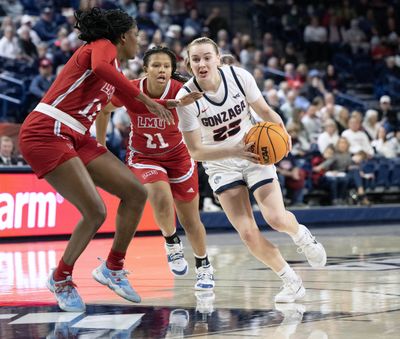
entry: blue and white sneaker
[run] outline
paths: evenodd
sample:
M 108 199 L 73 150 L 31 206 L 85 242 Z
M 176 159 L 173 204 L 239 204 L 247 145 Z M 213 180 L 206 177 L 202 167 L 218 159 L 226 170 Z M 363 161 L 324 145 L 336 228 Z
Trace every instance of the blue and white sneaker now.
M 210 265 L 206 266 L 202 266 L 198 268 L 196 268 L 197 280 L 195 286 L 195 290 L 211 290 L 214 288 L 215 284 L 214 277 L 213 273 L 214 273 L 213 267 Z
M 118 295 L 127 300 L 137 303 L 141 303 L 141 298 L 135 290 L 131 286 L 127 277 L 128 271 L 126 270 L 111 270 L 106 266 L 106 262 L 100 258 L 98 258 L 102 263 L 101 265 L 92 271 L 92 275 L 95 280 L 100 283 L 107 286 L 112 290 Z
M 196 291 L 195 294 L 197 302 L 196 303 L 196 312 L 207 315 L 211 315 L 214 311 L 215 293 L 212 291 Z
M 65 311 L 72 312 L 84 312 L 86 307 L 77 290 L 75 285 L 72 280 L 72 276 L 67 276 L 66 280 L 59 281 L 55 281 L 53 277 L 54 271 L 56 269 L 53 269 L 50 274 L 46 284 L 48 288 L 54 295 L 57 301 L 60 308 Z
M 182 242 L 180 242 L 176 244 L 165 244 L 165 248 L 166 250 L 169 267 L 171 272 L 176 276 L 185 276 L 188 272 L 188 264 L 184 257 L 183 247 Z

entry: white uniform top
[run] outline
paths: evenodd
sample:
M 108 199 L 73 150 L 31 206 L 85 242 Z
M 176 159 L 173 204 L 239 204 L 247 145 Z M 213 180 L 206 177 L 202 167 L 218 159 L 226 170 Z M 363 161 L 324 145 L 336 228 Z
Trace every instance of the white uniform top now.
M 216 92 L 204 92 L 204 96 L 193 104 L 177 108 L 179 119 L 179 127 L 181 131 L 186 132 L 200 128 L 202 137 L 202 144 L 209 145 L 234 146 L 241 142 L 245 134 L 253 126 L 253 118 L 250 111 L 249 103 L 253 103 L 262 95 L 252 75 L 244 69 L 232 66 L 223 66 L 219 69 L 222 79 L 221 84 Z M 209 177 L 209 182 L 214 192 L 219 193 L 238 185 L 247 185 L 252 191 L 276 178 L 276 171 L 274 165 L 266 165 L 255 164 L 243 159 L 234 158 L 202 162 Z M 192 78 L 179 91 L 176 98 L 178 99 L 189 92 L 202 90 L 196 80 Z
M 219 69 L 222 79 L 221 84 L 216 92 L 204 92 L 204 96 L 193 104 L 177 108 L 179 119 L 179 129 L 184 132 L 194 130 L 200 127 L 202 136 L 202 143 L 206 145 L 218 144 L 221 145 L 237 145 L 243 138 L 245 133 L 250 129 L 253 124 L 251 118 L 249 103 L 253 103 L 262 95 L 252 75 L 244 69 L 232 66 L 223 66 Z M 176 98 L 178 99 L 190 92 L 195 91 L 203 91 L 195 79 L 191 78 L 178 93 Z

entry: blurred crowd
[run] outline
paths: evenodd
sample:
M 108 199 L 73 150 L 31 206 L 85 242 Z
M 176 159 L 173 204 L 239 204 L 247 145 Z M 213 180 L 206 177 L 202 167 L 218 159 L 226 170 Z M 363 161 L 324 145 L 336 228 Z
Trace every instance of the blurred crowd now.
M 178 57 L 178 72 L 188 75 L 183 62 L 186 55 L 185 45 L 196 37 L 207 36 L 217 41 L 224 62 L 240 65 L 252 73 L 267 102 L 280 114 L 293 141 L 293 150 L 289 156 L 276 165 L 288 204 L 299 206 L 310 203 L 315 195 L 318 204 L 370 204 L 369 193 L 386 189 L 400 190 L 400 108 L 400 2 L 376 0 L 334 1 L 279 0 L 227 1 L 226 6 L 212 7 L 209 2 L 164 0 L 146 1 L 122 0 L 56 0 L 52 1 L 38 0 L 0 0 L 0 92 L 9 96 L 18 93 L 21 102 L 0 113 L 0 120 L 20 123 L 46 92 L 57 74 L 72 54 L 82 43 L 74 26 L 74 10 L 80 7 L 122 8 L 136 19 L 139 29 L 139 52 L 136 58 L 123 65 L 124 74 L 130 79 L 143 75 L 142 56 L 147 49 L 157 45 L 168 45 Z M 131 122 L 124 108 L 115 111 L 108 127 L 107 141 L 109 149 L 123 160 Z M 201 190 L 206 210 L 218 210 L 217 202 L 212 194 L 200 164 Z M 8 161 L 7 145 L 12 139 L 0 138 L 0 166 L 22 164 L 24 160 Z M 242 29 L 232 23 L 232 8 L 242 9 L 246 24 Z M 357 88 L 367 91 L 372 100 L 366 101 L 356 95 Z M 16 89 L 7 82 L 11 77 L 22 88 Z

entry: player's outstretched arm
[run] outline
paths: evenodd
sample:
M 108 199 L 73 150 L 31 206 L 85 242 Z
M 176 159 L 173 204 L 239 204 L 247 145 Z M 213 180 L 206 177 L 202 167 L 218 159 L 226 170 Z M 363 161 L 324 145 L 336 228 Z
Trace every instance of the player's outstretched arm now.
M 179 99 L 171 99 L 167 100 L 167 108 L 171 109 L 173 108 L 186 106 L 191 104 L 200 99 L 203 95 L 203 93 L 199 92 L 192 92 L 183 96 Z

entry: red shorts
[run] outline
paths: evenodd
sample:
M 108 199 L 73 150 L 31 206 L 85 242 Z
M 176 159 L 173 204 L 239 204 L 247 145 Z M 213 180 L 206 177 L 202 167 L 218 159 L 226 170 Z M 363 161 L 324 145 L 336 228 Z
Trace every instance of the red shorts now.
M 19 138 L 19 143 L 21 152 L 24 158 L 28 163 L 39 178 L 43 177 L 64 162 L 74 157 L 79 157 L 86 166 L 90 161 L 107 152 L 107 149 L 90 136 L 89 132 L 83 135 L 54 119 L 42 113 L 36 112 L 32 112 L 25 120 L 21 128 Z
M 181 201 L 190 201 L 194 199 L 198 193 L 198 177 L 197 164 L 191 158 L 185 144 L 183 143 L 173 150 L 162 155 L 145 155 L 128 149 L 126 160 L 128 166 L 142 184 L 153 183 L 159 181 L 164 181 L 170 184 L 171 189 L 174 199 Z

